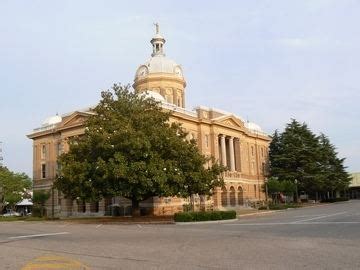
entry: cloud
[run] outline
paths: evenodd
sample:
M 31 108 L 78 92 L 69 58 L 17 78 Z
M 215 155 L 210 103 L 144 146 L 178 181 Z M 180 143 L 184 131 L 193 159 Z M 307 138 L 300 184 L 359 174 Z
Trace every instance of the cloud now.
M 292 48 L 301 48 L 299 49 L 314 47 L 318 46 L 321 42 L 319 40 L 308 38 L 281 38 L 274 41 L 279 45 Z
M 282 38 L 272 39 L 271 43 L 282 48 L 294 49 L 299 50 L 325 50 L 325 51 L 329 50 L 350 49 L 355 46 L 352 43 L 359 43 L 360 41 L 354 39 L 351 44 L 348 40 L 333 39 L 322 37 L 284 37 Z

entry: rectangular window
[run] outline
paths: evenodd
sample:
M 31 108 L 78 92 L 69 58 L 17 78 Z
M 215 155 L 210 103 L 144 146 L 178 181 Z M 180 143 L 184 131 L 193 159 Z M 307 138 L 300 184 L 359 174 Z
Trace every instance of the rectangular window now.
M 254 148 L 255 147 L 251 146 L 251 151 L 253 157 L 254 155 Z
M 46 178 L 46 164 L 42 163 L 44 164 L 41 164 L 41 178 L 44 179 Z
M 56 146 L 56 150 L 57 156 L 60 156 L 62 153 L 62 143 L 57 143 Z
M 205 144 L 208 149 L 209 146 L 209 135 L 205 135 Z
M 44 143 L 41 147 L 41 159 L 46 159 L 46 146 Z
M 262 166 L 262 174 L 265 175 L 265 164 L 263 161 Z

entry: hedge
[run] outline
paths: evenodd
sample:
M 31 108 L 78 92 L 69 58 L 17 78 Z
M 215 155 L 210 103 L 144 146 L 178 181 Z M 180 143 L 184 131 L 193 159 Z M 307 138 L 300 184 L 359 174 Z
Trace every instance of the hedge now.
M 290 208 L 297 208 L 301 207 L 301 205 L 292 203 L 288 203 L 290 204 L 270 204 L 269 207 L 270 210 L 282 210 Z
M 232 219 L 236 218 L 236 212 L 232 210 L 233 211 L 221 211 L 201 212 L 186 212 L 176 213 L 174 216 L 174 220 L 177 222 L 191 222 L 202 221 L 221 220 Z
M 330 198 L 321 200 L 322 203 L 331 203 L 335 202 L 348 201 L 349 199 L 350 198 L 340 197 L 338 198 Z

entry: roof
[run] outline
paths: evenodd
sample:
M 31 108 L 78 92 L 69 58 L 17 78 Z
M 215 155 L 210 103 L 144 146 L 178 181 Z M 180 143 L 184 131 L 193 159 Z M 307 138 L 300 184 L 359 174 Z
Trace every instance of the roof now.
M 17 203 L 16 205 L 19 206 L 29 206 L 33 205 L 32 201 L 29 199 L 23 199 L 23 200 Z

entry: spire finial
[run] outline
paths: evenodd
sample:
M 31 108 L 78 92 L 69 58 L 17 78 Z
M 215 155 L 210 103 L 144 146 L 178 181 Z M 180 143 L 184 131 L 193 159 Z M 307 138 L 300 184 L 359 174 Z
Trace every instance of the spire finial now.
M 155 22 L 157 23 L 154 23 L 154 24 L 156 28 L 156 34 L 159 34 L 159 23 Z
M 164 52 L 163 51 L 163 46 L 165 42 L 165 40 L 159 33 L 159 23 L 155 22 L 157 23 L 153 23 L 155 26 L 156 33 L 155 34 L 151 40 L 151 44 L 153 45 L 153 51 L 152 56 L 158 55 L 159 56 L 165 56 Z

